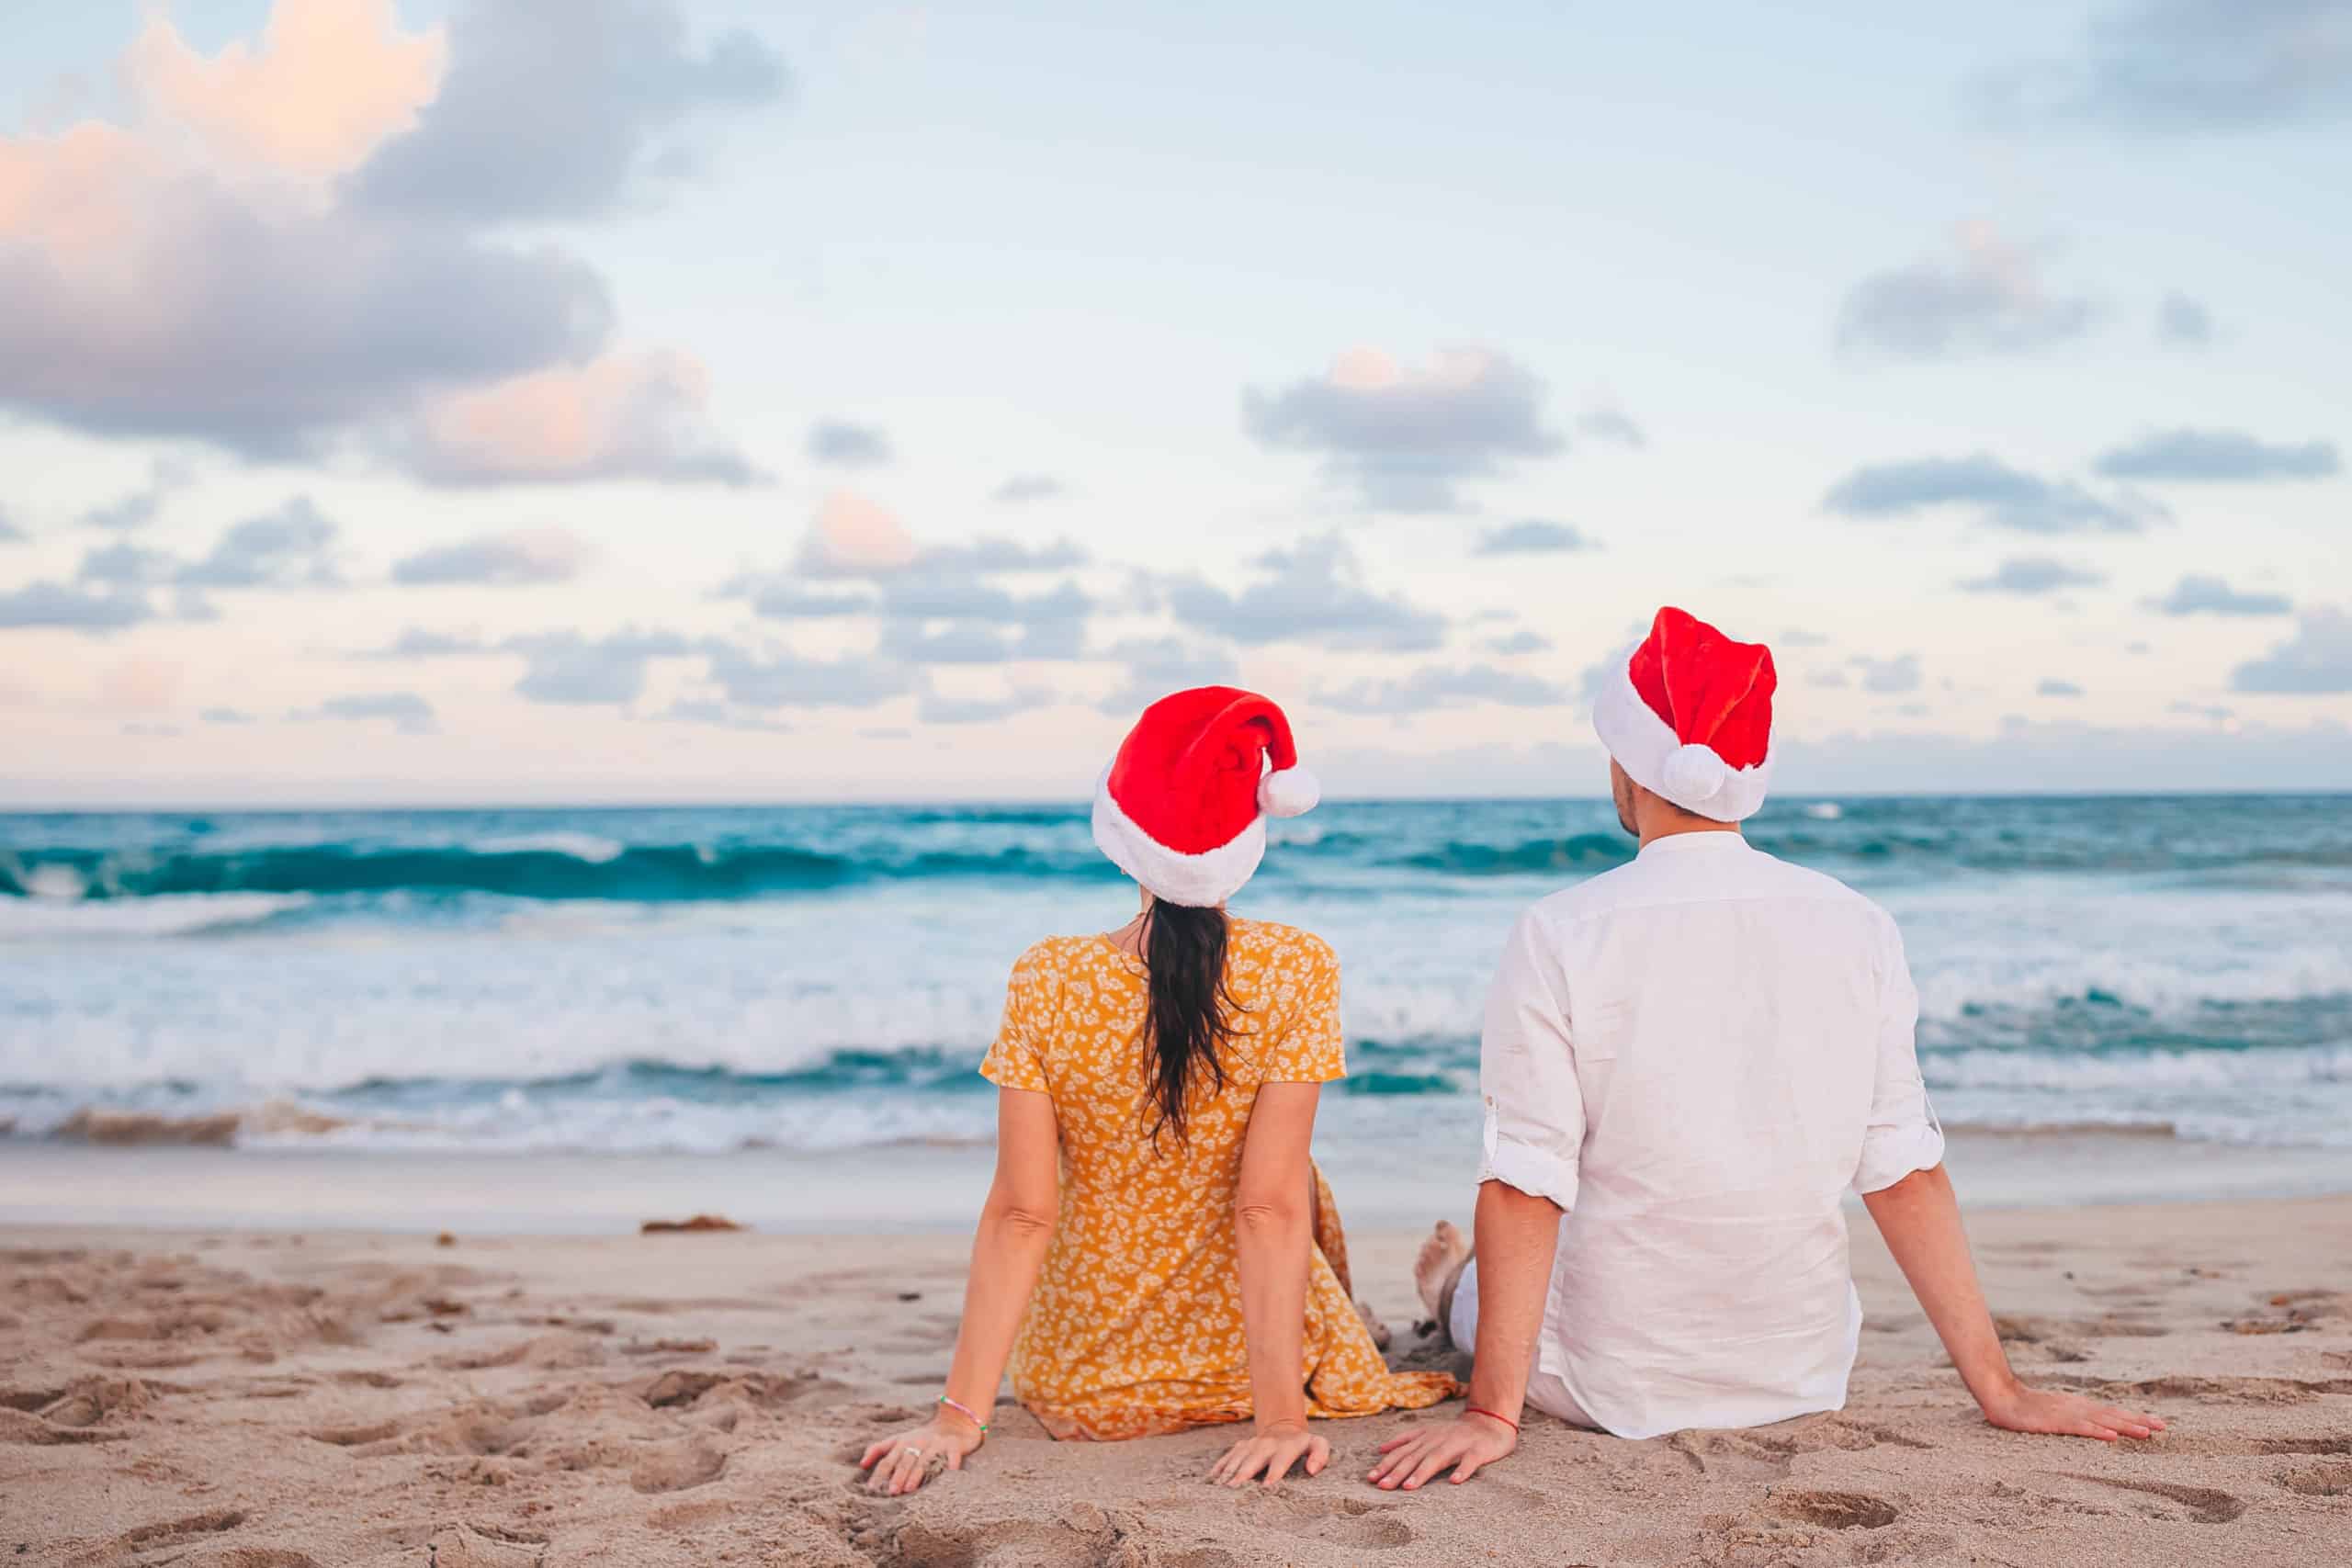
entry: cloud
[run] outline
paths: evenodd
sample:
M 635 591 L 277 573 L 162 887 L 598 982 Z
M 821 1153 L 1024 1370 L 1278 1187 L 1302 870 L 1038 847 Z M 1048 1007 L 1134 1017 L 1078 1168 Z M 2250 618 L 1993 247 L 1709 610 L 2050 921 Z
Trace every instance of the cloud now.
M 888 654 L 921 663 L 999 661 L 1007 659 L 1080 658 L 1092 600 L 1070 581 L 1044 594 L 1016 595 L 991 580 L 1004 576 L 1064 570 L 1088 564 L 1088 553 L 1067 538 L 1038 546 L 987 536 L 958 545 L 920 547 L 891 511 L 852 491 L 838 490 L 822 502 L 790 569 L 783 573 L 741 572 L 717 589 L 718 598 L 743 598 L 763 618 L 792 619 L 876 614 L 884 618 L 883 644 Z M 828 581 L 857 582 L 871 592 L 836 592 L 808 586 Z
M 1244 390 L 1243 425 L 1250 436 L 1267 448 L 1320 454 L 1330 479 L 1355 491 L 1363 504 L 1374 510 L 1424 513 L 1463 510 L 1460 483 L 1497 473 L 1506 459 L 1548 457 L 1566 450 L 1565 439 L 1543 424 L 1544 383 L 1524 367 L 1496 352 L 1468 347 L 1441 351 L 1427 367 L 1404 367 L 1377 350 L 1358 347 L 1341 355 L 1324 377 L 1304 379 L 1274 391 Z
M 728 644 L 708 648 L 708 675 L 731 704 L 763 712 L 778 708 L 820 707 L 868 708 L 913 691 L 916 680 L 910 668 L 888 660 L 851 656 L 827 660 L 804 659 L 788 652 L 761 654 Z
M 483 0 L 452 24 L 444 78 L 436 34 L 403 35 L 376 0 L 279 1 L 261 47 L 198 57 L 165 25 L 150 27 L 123 65 L 136 113 L 130 127 L 90 119 L 58 133 L 0 137 L 0 408 L 96 434 L 198 438 L 254 459 L 316 459 L 351 445 L 447 484 L 628 477 L 745 481 L 750 465 L 704 429 L 701 367 L 683 354 L 608 354 L 615 311 L 603 278 L 549 243 L 515 237 L 507 220 L 580 209 L 566 172 L 634 148 L 664 117 L 614 113 L 613 95 L 692 102 L 668 56 L 644 40 L 682 30 L 674 6 L 657 0 Z M 506 188 L 517 199 L 489 205 L 390 199 L 430 193 L 385 171 L 423 168 L 467 139 L 447 127 L 482 122 L 481 81 L 509 67 L 529 81 L 503 106 L 507 139 L 471 138 L 481 161 L 458 186 Z M 724 38 L 702 62 L 723 79 L 751 55 Z M 372 135 L 376 147 L 348 175 L 329 174 Z M 429 102 L 418 97 L 426 74 L 442 84 Z M 585 54 L 600 68 L 566 73 Z
M 1858 672 L 1861 688 L 1866 692 L 1883 694 L 1902 694 L 1918 690 L 1923 682 L 1919 657 L 1914 653 L 1906 653 L 1889 659 L 1879 659 L 1862 655 L 1851 656 L 1846 662 Z
M 722 32 L 699 52 L 692 49 L 683 8 L 672 0 L 469 0 L 449 22 L 449 66 L 439 93 L 419 114 L 415 130 L 385 141 L 350 177 L 350 196 L 360 208 L 413 217 L 486 223 L 596 218 L 640 204 L 684 164 L 673 136 L 687 119 L 706 111 L 760 107 L 778 102 L 787 87 L 783 62 L 767 45 L 741 28 Z
M 401 733 L 415 734 L 431 733 L 436 727 L 434 706 L 425 698 L 412 691 L 392 691 L 341 695 L 326 699 L 315 708 L 288 711 L 287 718 L 297 721 L 337 720 L 356 722 L 388 720 Z
M 1028 473 L 1011 476 L 990 491 L 990 500 L 1001 503 L 1016 504 L 1058 498 L 1068 493 L 1068 487 L 1059 479 L 1049 475 Z
M 190 481 L 193 473 L 186 464 L 161 457 L 152 460 L 147 481 L 141 489 L 128 493 L 116 502 L 89 508 L 79 520 L 84 526 L 110 531 L 130 531 L 144 527 L 154 520 L 165 500 Z
M 845 467 L 879 466 L 890 464 L 895 455 L 887 433 L 878 427 L 837 421 L 821 421 L 811 427 L 805 446 L 808 457 L 817 462 Z
M 131 658 L 105 671 L 99 677 L 97 705 L 107 710 L 121 712 L 160 712 L 175 707 L 185 672 L 179 663 L 153 658 Z
M 1491 703 L 1518 707 L 1556 706 L 1569 703 L 1572 694 L 1560 683 L 1482 664 L 1461 666 L 1425 666 L 1398 679 L 1358 682 L 1345 688 L 1317 691 L 1315 702 L 1348 713 L 1401 715 Z
M 1972 87 L 1979 110 L 1998 124 L 2088 124 L 2140 134 L 2228 133 L 2352 118 L 2352 35 L 2341 0 L 2138 0 L 2095 13 L 2073 58 L 2012 66 L 1978 79 Z
M 40 580 L 12 591 L 0 592 L 0 629 L 65 628 L 96 633 L 110 632 L 154 619 L 155 612 L 144 594 L 116 591 L 93 592 L 77 586 Z
M 2202 347 L 2210 344 L 2213 336 L 2214 325 L 2211 312 L 2203 304 L 2176 290 L 2166 295 L 2157 307 L 2156 335 L 2159 343 L 2178 347 Z
M 496 586 L 525 586 L 569 581 L 577 576 L 590 551 L 578 536 L 562 528 L 549 527 L 483 535 L 468 541 L 426 549 L 397 561 L 390 571 L 393 582 L 413 586 L 469 584 Z
M 2146 601 L 2149 607 L 2167 615 L 2178 616 L 2203 614 L 2233 617 L 2276 615 L 2291 612 L 2290 599 L 2281 594 L 2242 592 L 2232 588 L 2225 580 L 2216 576 L 2193 574 L 2183 577 L 2165 597 Z
M 243 710 L 220 706 L 202 708 L 198 716 L 200 721 L 209 724 L 235 726 L 254 722 L 254 716 Z
M 1550 650 L 1554 645 L 1550 639 L 1530 629 L 1521 629 L 1491 640 L 1487 644 L 1491 652 L 1503 656 L 1516 656 Z
M 594 639 L 571 631 L 515 637 L 501 645 L 501 650 L 522 652 L 527 666 L 514 690 L 529 702 L 559 705 L 630 704 L 642 694 L 650 660 L 690 656 L 703 649 L 674 634 L 629 630 Z
M 1381 594 L 1364 585 L 1359 563 L 1338 536 L 1330 535 L 1265 553 L 1253 563 L 1264 577 L 1236 594 L 1193 576 L 1170 580 L 1161 584 L 1168 605 L 1184 625 L 1248 645 L 1299 641 L 1338 650 L 1421 651 L 1436 648 L 1442 641 L 1445 619 L 1398 596 Z
M 720 587 L 715 597 L 747 599 L 752 614 L 762 618 L 780 620 L 834 617 L 872 613 L 879 600 L 867 595 L 813 592 L 788 577 L 752 573 L 740 575 Z
M 616 479 L 751 484 L 763 478 L 743 455 L 715 434 L 707 418 L 709 377 L 698 358 L 675 351 L 606 354 L 582 365 L 552 367 L 471 390 L 448 393 L 427 401 L 394 442 L 411 470 L 428 482 L 453 486 Z
M 1955 458 L 1930 457 L 1860 466 L 1832 486 L 1823 498 L 1822 508 L 1836 514 L 1866 519 L 1904 516 L 1937 506 L 1963 505 L 1976 509 L 1981 522 L 2026 533 L 2054 535 L 2098 531 L 2139 532 L 2169 516 L 2160 505 L 2128 491 L 2103 498 L 2071 481 L 2052 481 L 2009 467 L 1985 452 Z
M 1962 580 L 1956 585 L 1969 592 L 2039 597 L 2053 593 L 2069 588 L 2093 586 L 2106 581 L 2102 574 L 2048 557 L 2014 557 L 2004 559 L 1991 574 L 1978 578 Z
M 402 35 L 392 0 L 277 0 L 257 49 L 237 40 L 209 58 L 190 48 L 160 8 L 152 14 L 125 59 L 125 73 L 146 104 L 198 137 L 224 160 L 312 175 L 334 175 L 353 166 L 387 136 L 408 130 L 439 89 L 448 53 L 444 28 Z
M 1238 665 L 1228 651 L 1173 637 L 1124 640 L 1105 650 L 1101 657 L 1127 663 L 1127 677 L 1123 685 L 1096 703 L 1097 710 L 1118 716 L 1132 716 L 1153 702 L 1174 692 L 1202 685 L 1238 683 L 1240 674 Z
M 0 543 L 10 543 L 22 542 L 29 536 L 22 528 L 12 521 L 5 508 L 0 508 Z
M 238 523 L 226 531 L 208 556 L 181 569 L 172 581 L 187 586 L 229 589 L 277 589 L 337 586 L 342 582 L 330 553 L 340 529 L 319 513 L 308 496 L 295 496 L 276 511 Z
M 926 691 L 918 701 L 915 716 L 922 723 L 960 724 L 994 722 L 1056 704 L 1061 699 L 1052 691 L 1040 688 L 1023 688 L 999 698 L 965 698 L 947 696 Z
M 1573 525 L 1535 519 L 1529 519 L 1484 532 L 1472 552 L 1478 556 L 1586 551 L 1600 548 L 1599 544 Z
M 369 660 L 393 660 L 476 656 L 498 652 L 498 646 L 485 642 L 476 632 L 449 633 L 412 626 L 406 628 L 387 647 L 354 656 Z
M 2045 678 L 2039 682 L 2036 689 L 2038 695 L 2048 697 L 2069 698 L 2078 698 L 2085 694 L 2084 687 L 2074 682 L 2058 678 Z
M 2089 298 L 2052 296 L 2039 278 L 2040 254 L 2006 241 L 1989 222 L 1960 224 L 1953 232 L 1958 254 L 1948 262 L 1927 260 L 1868 276 L 1852 287 L 1839 309 L 1835 343 L 1842 352 L 1891 358 L 1921 360 L 2034 350 L 2082 334 L 2099 315 Z
M 840 489 L 824 497 L 814 517 L 796 564 L 798 571 L 810 578 L 865 578 L 893 571 L 913 561 L 918 550 L 914 541 L 893 512 L 856 492 Z
M 930 572 L 900 575 L 885 584 L 879 604 L 884 621 L 880 649 L 889 656 L 920 664 L 1001 662 L 1012 660 L 1066 660 L 1082 657 L 1086 625 L 1094 606 L 1091 598 L 1070 581 L 1038 595 L 1016 595 L 969 575 Z
M 1599 407 L 1588 411 L 1576 420 L 1577 433 L 1603 441 L 1639 450 L 1647 446 L 1647 437 L 1642 427 L 1623 412 L 1612 407 Z
M 2316 606 L 2300 613 L 2298 633 L 2260 658 L 2237 666 L 2231 679 L 2231 690 L 2252 694 L 2338 694 L 2352 692 L 2352 615 L 2336 607 Z
M 2180 429 L 2150 433 L 2133 443 L 2104 452 L 2095 462 L 2096 472 L 2112 479 L 2185 481 L 2267 481 L 2324 479 L 2337 474 L 2342 467 L 2335 445 L 2318 439 L 2300 444 L 2267 444 L 2242 431 Z
M 582 264 L 545 246 L 526 251 L 448 228 L 366 218 L 266 184 L 232 184 L 129 131 L 92 120 L 53 138 L 0 138 L 0 403 L 99 435 L 197 436 L 253 457 L 299 457 L 354 423 L 397 420 L 435 389 L 498 379 L 593 353 L 609 333 L 613 312 L 603 282 Z
M 2236 717 L 2235 710 L 2226 705 L 2200 704 L 2184 700 L 2177 700 L 2167 705 L 2166 712 L 2201 717 L 2218 725 L 2228 725 Z

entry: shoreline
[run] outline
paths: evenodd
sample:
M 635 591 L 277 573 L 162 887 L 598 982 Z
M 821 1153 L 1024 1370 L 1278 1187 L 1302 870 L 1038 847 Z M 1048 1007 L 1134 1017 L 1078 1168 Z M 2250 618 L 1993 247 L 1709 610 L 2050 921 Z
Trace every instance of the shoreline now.
M 1402 1498 L 1362 1481 L 1375 1446 L 1428 1416 L 1396 1413 L 1317 1425 L 1334 1450 L 1324 1474 L 1234 1493 L 1201 1483 L 1231 1428 L 1111 1444 L 1056 1443 L 1008 1400 L 967 1468 L 899 1501 L 865 1495 L 852 1461 L 868 1440 L 915 1421 L 944 1374 L 959 1310 L 966 1240 L 951 1234 L 497 1236 L 356 1231 L 0 1224 L 0 1539 L 36 1562 L 180 1562 L 222 1568 L 520 1568 L 591 1562 L 808 1568 L 1100 1563 L 1129 1568 L 1359 1568 L 1366 1562 L 1526 1561 L 1533 1540 L 1543 1562 L 1803 1568 L 2230 1562 L 2235 1568 L 2300 1568 L 2352 1554 L 2352 1196 L 2294 1201 L 1974 1211 L 1969 1223 L 2001 1332 L 2022 1375 L 2159 1410 L 2172 1427 L 2151 1442 L 2114 1445 L 1995 1432 L 1977 1416 L 1873 1233 L 1857 1225 L 1852 1257 L 1867 1322 L 1846 1408 L 1748 1431 L 1686 1431 L 1636 1443 L 1532 1419 L 1518 1454 L 1469 1484 Z M 1414 1335 L 1409 1266 L 1421 1232 L 1351 1224 L 1359 1290 L 1396 1331 L 1393 1359 L 1434 1353 Z
M 967 1235 L 992 1172 L 992 1146 L 907 1145 L 816 1154 L 755 1148 L 718 1154 L 407 1151 L 157 1145 L 114 1146 L 62 1141 L 0 1140 L 0 1224 L 119 1225 L 192 1230 L 327 1229 L 428 1235 L 441 1231 L 553 1235 L 620 1235 L 647 1219 L 717 1212 L 767 1235 L 865 1233 Z M 2352 1151 L 2181 1142 L 2133 1129 L 2041 1133 L 1952 1129 L 1948 1163 L 1970 1211 L 2128 1208 L 2212 1201 L 2290 1201 L 2352 1193 Z M 1474 1197 L 1469 1149 L 1424 1150 L 1338 1138 L 1319 1140 L 1317 1150 L 1350 1225 L 1406 1230 L 1467 1214 Z

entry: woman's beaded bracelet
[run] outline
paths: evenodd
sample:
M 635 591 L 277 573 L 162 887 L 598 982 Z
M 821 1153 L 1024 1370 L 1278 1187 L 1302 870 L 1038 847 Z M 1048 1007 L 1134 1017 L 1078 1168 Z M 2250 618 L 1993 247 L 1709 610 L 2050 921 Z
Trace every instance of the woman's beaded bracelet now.
M 983 1436 L 988 1432 L 989 1424 L 967 1405 L 948 1395 L 943 1393 L 936 1401 L 937 1404 L 953 1410 L 964 1416 L 975 1425 Z

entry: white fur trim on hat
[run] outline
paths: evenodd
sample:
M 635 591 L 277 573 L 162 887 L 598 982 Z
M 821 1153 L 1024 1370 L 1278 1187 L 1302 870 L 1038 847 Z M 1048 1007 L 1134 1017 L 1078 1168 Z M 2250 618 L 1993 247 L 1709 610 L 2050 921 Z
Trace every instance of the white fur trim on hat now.
M 1182 907 L 1212 907 L 1223 902 L 1248 882 L 1261 861 L 1266 846 L 1265 818 L 1261 815 L 1229 842 L 1194 855 L 1174 851 L 1154 840 L 1121 808 L 1108 788 L 1109 768 L 1105 768 L 1098 783 L 1091 819 L 1092 838 L 1099 848 L 1122 870 L 1159 898 Z
M 1592 723 L 1606 750 L 1635 782 L 1682 808 L 1718 821 L 1736 822 L 1756 814 L 1765 801 L 1772 762 L 1769 746 L 1765 759 L 1748 768 L 1732 769 L 1709 746 L 1681 744 L 1671 727 L 1644 702 L 1630 680 L 1631 649 L 1616 659 L 1613 676 L 1605 682 L 1593 705 Z
M 1261 810 L 1269 815 L 1283 818 L 1297 817 L 1312 809 L 1319 802 L 1319 781 L 1301 764 L 1288 768 L 1271 771 L 1261 779 L 1257 792 L 1257 800 Z

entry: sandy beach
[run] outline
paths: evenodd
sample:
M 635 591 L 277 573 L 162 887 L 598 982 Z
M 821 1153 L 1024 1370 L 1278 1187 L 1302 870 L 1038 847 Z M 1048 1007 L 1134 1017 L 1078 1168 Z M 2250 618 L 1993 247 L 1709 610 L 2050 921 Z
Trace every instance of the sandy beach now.
M 872 1437 L 918 1416 L 941 1381 L 956 1321 L 964 1239 L 945 1233 L 857 1237 L 741 1234 L 530 1238 L 349 1232 L 209 1232 L 8 1226 L 0 1236 L 0 1551 L 21 1562 L 277 1568 L 413 1564 L 1171 1565 L 1511 1562 L 1618 1564 L 2312 1564 L 2352 1560 L 2352 1197 L 2274 1201 L 1973 1211 L 1971 1226 L 2014 1359 L 2034 1377 L 2157 1409 L 2172 1425 L 2160 1440 L 2122 1447 L 1996 1433 L 1978 1419 L 1874 1237 L 1858 1234 L 1854 1262 L 1871 1320 L 1848 1409 L 1767 1428 L 1628 1442 L 1537 1421 L 1514 1460 L 1467 1486 L 1410 1498 L 1376 1492 L 1360 1479 L 1377 1443 L 1417 1416 L 1398 1415 L 1332 1426 L 1335 1461 L 1322 1477 L 1237 1495 L 1199 1482 L 1227 1435 L 1212 1430 L 1120 1445 L 1056 1445 L 1012 1406 L 969 1468 L 897 1503 L 863 1495 L 850 1459 Z M 1357 1278 L 1411 1359 L 1410 1231 L 1359 1228 Z

